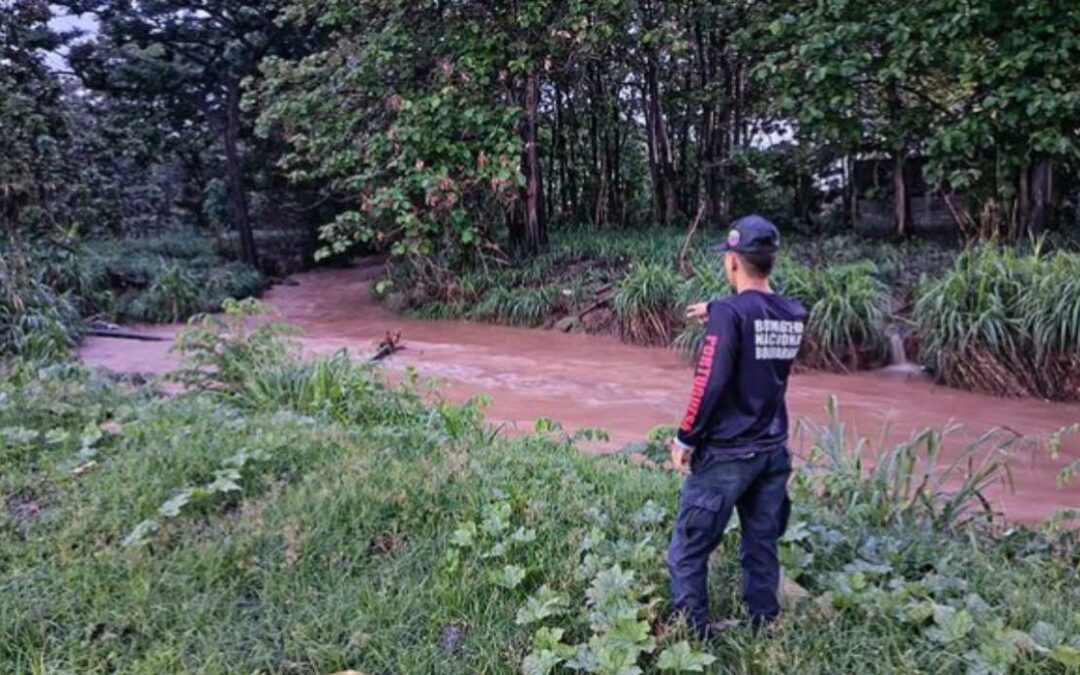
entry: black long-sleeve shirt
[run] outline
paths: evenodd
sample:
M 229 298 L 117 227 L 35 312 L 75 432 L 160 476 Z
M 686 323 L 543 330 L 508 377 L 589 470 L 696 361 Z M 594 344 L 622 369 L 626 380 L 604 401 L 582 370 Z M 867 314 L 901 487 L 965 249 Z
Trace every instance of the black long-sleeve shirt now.
M 678 442 L 695 450 L 695 465 L 706 454 L 720 455 L 740 453 L 773 447 L 786 442 L 788 437 L 788 418 L 784 399 L 791 365 L 798 352 L 804 332 L 807 312 L 799 302 L 781 295 L 752 290 L 709 302 L 708 322 L 704 345 L 696 371 L 689 405 L 678 433 Z

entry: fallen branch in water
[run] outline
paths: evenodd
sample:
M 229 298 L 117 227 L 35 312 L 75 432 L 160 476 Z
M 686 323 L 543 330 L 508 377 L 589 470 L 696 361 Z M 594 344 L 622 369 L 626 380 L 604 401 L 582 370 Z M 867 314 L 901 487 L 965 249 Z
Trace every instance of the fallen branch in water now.
M 96 315 L 89 318 L 86 323 L 87 327 L 85 331 L 85 335 L 144 341 L 168 341 L 172 338 L 148 334 L 127 330 L 117 324 L 107 321 Z
M 169 341 L 171 338 L 128 331 L 122 329 L 118 330 L 94 328 L 91 328 L 85 331 L 85 335 L 143 341 Z
M 376 362 L 385 358 L 398 351 L 405 350 L 404 346 L 400 344 L 401 338 L 401 332 L 399 331 L 393 334 L 387 331 L 386 335 L 379 343 L 375 354 L 369 360 L 369 362 Z

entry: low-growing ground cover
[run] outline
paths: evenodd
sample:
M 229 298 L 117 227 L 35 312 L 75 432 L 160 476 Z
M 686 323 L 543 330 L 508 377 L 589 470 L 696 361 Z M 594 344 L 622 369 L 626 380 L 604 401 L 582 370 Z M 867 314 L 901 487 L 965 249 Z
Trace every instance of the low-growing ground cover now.
M 679 476 L 624 455 L 594 456 L 578 452 L 574 443 L 599 431 L 564 432 L 555 421 L 541 419 L 534 434 L 508 438 L 484 422 L 482 397 L 462 406 L 430 400 L 414 381 L 398 387 L 344 356 L 298 361 L 273 323 L 248 330 L 241 319 L 259 308 L 252 303 L 228 303 L 229 320 L 197 323 L 184 337 L 186 394 L 164 398 L 150 385 L 120 380 L 67 363 L 5 362 L 0 398 L 0 665 L 13 672 L 329 672 L 349 668 L 369 673 L 589 672 L 1003 672 L 1066 673 L 1080 664 L 1080 587 L 1075 581 L 1080 555 L 1076 534 L 1059 521 L 1036 529 L 988 526 L 975 499 L 921 479 L 909 458 L 933 451 L 932 433 L 894 450 L 866 477 L 862 450 L 848 442 L 838 421 L 812 431 L 818 439 L 812 460 L 792 481 L 797 507 L 782 547 L 787 574 L 805 589 L 805 598 L 790 597 L 781 622 L 766 636 L 738 629 L 709 644 L 697 643 L 669 616 L 663 555 L 676 505 Z M 714 559 L 714 612 L 739 616 L 737 536 L 732 532 Z M 1000 476 L 992 459 L 964 477 L 957 484 L 977 488 Z

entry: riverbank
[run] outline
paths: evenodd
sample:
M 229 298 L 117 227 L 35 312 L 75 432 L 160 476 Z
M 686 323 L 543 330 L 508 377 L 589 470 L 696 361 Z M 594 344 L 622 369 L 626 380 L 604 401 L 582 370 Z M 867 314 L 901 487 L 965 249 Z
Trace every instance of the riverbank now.
M 60 361 L 49 365 L 9 362 L 0 381 L 0 432 L 7 442 L 0 454 L 0 669 L 13 672 L 59 671 L 186 672 L 550 673 L 566 667 L 600 673 L 719 672 L 994 672 L 1063 674 L 1080 662 L 1079 588 L 1074 580 L 1080 542 L 1061 520 L 1028 528 L 986 521 L 973 494 L 953 495 L 931 483 L 918 499 L 895 489 L 904 461 L 878 479 L 865 475 L 835 422 L 814 433 L 815 454 L 829 458 L 814 470 L 799 470 L 791 482 L 793 513 L 781 546 L 784 610 L 766 637 L 740 626 L 704 644 L 691 636 L 671 607 L 663 557 L 678 506 L 679 475 L 618 456 L 581 452 L 579 436 L 548 422 L 525 434 L 492 428 L 480 402 L 431 404 L 416 388 L 388 383 L 378 373 L 338 356 L 300 360 L 264 330 L 247 337 L 207 328 L 185 342 L 186 355 L 215 367 L 178 396 L 163 396 L 155 387 Z M 709 586 L 714 616 L 747 619 L 739 599 L 738 536 L 734 526 L 715 554 Z M 252 302 L 227 305 L 232 312 L 256 309 Z
M 682 355 L 672 350 L 627 345 L 613 338 L 453 321 L 430 321 L 399 317 L 372 300 L 369 289 L 373 268 L 320 269 L 294 276 L 291 282 L 273 287 L 263 299 L 281 312 L 283 318 L 305 330 L 302 342 L 307 353 L 327 355 L 344 347 L 357 354 L 370 353 L 387 331 L 401 331 L 405 348 L 384 364 L 391 373 L 414 367 L 422 377 L 443 380 L 445 396 L 458 402 L 481 392 L 492 396 L 491 418 L 525 430 L 540 416 L 560 420 L 567 428 L 601 427 L 612 433 L 611 449 L 641 438 L 655 425 L 675 424 L 686 402 L 691 374 Z M 953 454 L 994 426 L 1004 426 L 1023 434 L 1046 434 L 1080 420 L 1080 405 L 991 397 L 935 386 L 923 380 L 874 372 L 845 375 L 811 372 L 794 375 L 789 395 L 792 418 L 822 422 L 827 396 L 837 395 L 845 424 L 885 446 L 905 439 L 923 427 L 941 428 L 953 421 L 964 425 L 946 445 Z M 999 492 L 993 497 L 1011 519 L 1033 522 L 1063 508 L 1080 507 L 1080 490 L 1055 488 L 1056 471 L 1068 460 L 1080 458 L 1080 438 L 1066 439 L 1061 460 L 1053 461 L 1045 449 L 1027 451 L 1013 458 L 1014 493 Z M 122 372 L 162 373 L 176 366 L 176 357 L 168 353 L 170 342 L 136 342 L 93 337 L 85 341 L 79 352 L 84 361 Z M 146 330 L 169 338 L 176 326 L 157 326 Z M 806 450 L 796 438 L 795 451 Z

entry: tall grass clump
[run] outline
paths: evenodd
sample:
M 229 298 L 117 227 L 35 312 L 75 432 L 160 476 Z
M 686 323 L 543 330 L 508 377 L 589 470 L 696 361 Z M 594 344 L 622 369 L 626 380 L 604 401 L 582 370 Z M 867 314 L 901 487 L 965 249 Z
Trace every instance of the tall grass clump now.
M 678 278 L 670 268 L 654 263 L 636 265 L 625 278 L 616 285 L 613 302 L 614 311 L 619 321 L 620 332 L 623 338 L 636 343 L 651 345 L 667 345 L 679 320 L 675 304 L 678 288 Z
M 555 290 L 548 286 L 533 288 L 528 287 L 510 288 L 495 286 L 490 288 L 484 296 L 468 314 L 470 318 L 507 324 L 534 327 L 541 325 L 550 315 L 555 299 Z
M 888 287 L 878 278 L 876 266 L 870 262 L 841 264 L 819 268 L 799 266 L 782 259 L 776 277 L 776 287 L 805 304 L 810 315 L 799 360 L 812 367 L 834 370 L 854 370 L 885 364 L 887 356 L 886 325 L 890 316 L 891 299 Z
M 23 251 L 10 246 L 3 250 L 0 259 L 0 356 L 18 356 L 29 359 L 53 360 L 68 355 L 77 343 L 82 331 L 82 323 L 75 303 L 68 294 L 57 291 L 47 283 L 44 268 L 36 264 L 32 257 Z
M 1040 247 L 1026 254 L 1004 246 L 986 245 L 965 252 L 942 278 L 927 282 L 921 289 L 914 313 L 925 363 L 945 384 L 999 395 L 1032 396 L 1063 400 L 1080 400 L 1080 277 L 1080 254 L 1058 251 L 1046 254 Z
M 691 265 L 691 274 L 679 287 L 674 311 L 681 317 L 687 306 L 731 294 L 731 289 L 719 257 L 713 253 L 696 255 Z M 706 329 L 701 323 L 683 321 L 681 330 L 675 337 L 672 343 L 674 348 L 694 358 L 700 353 Z

